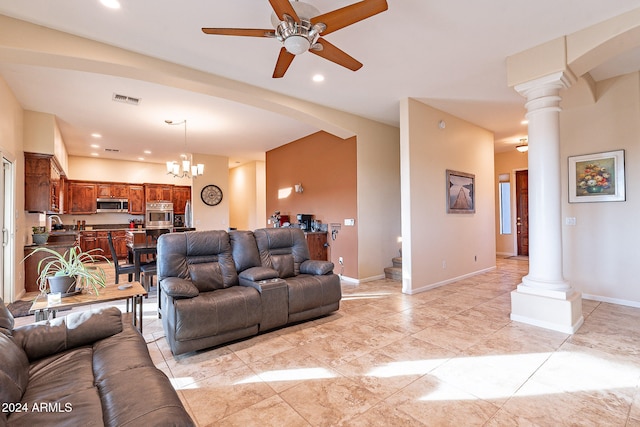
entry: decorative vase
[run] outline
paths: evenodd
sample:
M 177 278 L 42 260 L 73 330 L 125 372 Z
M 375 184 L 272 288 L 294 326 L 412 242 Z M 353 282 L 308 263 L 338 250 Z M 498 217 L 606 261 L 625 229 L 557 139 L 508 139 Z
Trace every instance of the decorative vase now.
M 49 284 L 50 292 L 53 293 L 60 293 L 64 296 L 66 294 L 72 294 L 76 292 L 76 276 L 51 276 L 47 278 Z
M 600 186 L 588 186 L 586 189 L 588 193 L 598 193 L 602 192 L 603 188 Z
M 42 245 L 46 243 L 48 239 L 49 235 L 46 233 L 43 233 L 39 234 L 33 234 L 32 237 L 33 243 L 37 245 Z

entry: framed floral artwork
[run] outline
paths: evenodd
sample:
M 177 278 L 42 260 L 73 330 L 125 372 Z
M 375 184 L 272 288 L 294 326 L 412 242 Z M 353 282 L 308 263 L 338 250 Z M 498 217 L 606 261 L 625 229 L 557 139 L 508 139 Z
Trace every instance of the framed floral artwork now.
M 624 150 L 613 151 L 569 157 L 569 203 L 592 202 L 625 201 L 625 181 L 624 158 Z
M 446 170 L 447 196 L 447 213 L 475 213 L 475 175 L 467 173 L 450 170 Z

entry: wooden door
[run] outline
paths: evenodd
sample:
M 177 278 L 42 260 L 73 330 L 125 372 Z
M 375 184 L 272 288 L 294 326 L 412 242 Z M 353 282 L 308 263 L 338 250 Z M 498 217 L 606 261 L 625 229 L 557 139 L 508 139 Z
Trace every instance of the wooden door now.
M 517 255 L 528 256 L 529 253 L 528 248 L 529 247 L 528 232 L 528 170 L 516 171 L 516 207 L 517 247 L 518 252 Z

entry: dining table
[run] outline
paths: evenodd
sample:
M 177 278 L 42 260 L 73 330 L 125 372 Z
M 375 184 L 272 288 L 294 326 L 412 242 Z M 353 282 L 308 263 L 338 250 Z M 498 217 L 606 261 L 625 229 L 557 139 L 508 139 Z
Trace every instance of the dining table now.
M 129 256 L 129 262 L 133 262 L 134 266 L 134 274 L 135 278 L 134 281 L 138 282 L 140 281 L 141 267 L 141 255 L 146 254 L 157 254 L 157 241 L 152 239 L 146 239 L 146 242 L 136 243 L 128 242 L 127 245 Z

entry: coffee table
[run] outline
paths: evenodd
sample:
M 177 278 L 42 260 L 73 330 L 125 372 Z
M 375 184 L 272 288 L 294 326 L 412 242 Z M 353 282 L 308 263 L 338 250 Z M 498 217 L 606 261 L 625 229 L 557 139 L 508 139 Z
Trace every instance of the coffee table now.
M 143 297 L 147 295 L 147 292 L 139 282 L 131 282 L 131 287 L 122 290 L 117 287 L 121 285 L 111 284 L 99 289 L 99 295 L 84 293 L 63 297 L 59 303 L 50 304 L 47 300 L 47 296 L 40 294 L 34 301 L 30 309 L 30 313 L 34 313 L 36 321 L 45 320 L 56 317 L 58 310 L 113 301 L 127 299 L 127 304 L 126 311 L 129 312 L 129 300 L 132 304 L 133 318 L 133 323 L 142 333 L 143 305 Z

